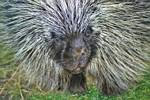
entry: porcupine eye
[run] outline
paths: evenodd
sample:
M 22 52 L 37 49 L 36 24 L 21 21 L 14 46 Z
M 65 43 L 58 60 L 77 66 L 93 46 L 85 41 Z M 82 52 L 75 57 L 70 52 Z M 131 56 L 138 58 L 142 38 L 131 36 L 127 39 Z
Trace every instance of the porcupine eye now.
M 92 26 L 88 26 L 85 32 L 85 37 L 90 38 L 93 32 Z

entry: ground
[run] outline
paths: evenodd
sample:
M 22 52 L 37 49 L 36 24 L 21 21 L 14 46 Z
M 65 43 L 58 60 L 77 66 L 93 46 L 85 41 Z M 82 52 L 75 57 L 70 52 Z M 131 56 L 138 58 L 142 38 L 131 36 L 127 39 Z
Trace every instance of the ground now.
M 11 59 L 13 58 L 13 53 L 10 49 L 6 48 L 1 44 L 0 45 L 0 100 L 41 100 L 150 100 L 150 70 L 145 74 L 137 84 L 126 92 L 120 95 L 116 96 L 104 96 L 100 93 L 102 92 L 98 92 L 95 86 L 90 84 L 89 88 L 87 92 L 83 94 L 73 94 L 61 92 L 45 92 L 41 90 L 36 86 L 29 86 L 25 85 L 26 83 L 22 78 L 22 76 L 19 76 L 17 71 L 16 73 L 17 66 L 16 63 L 15 65 Z M 149 65 L 150 67 L 150 64 Z M 30 87 L 32 88 L 29 88 Z

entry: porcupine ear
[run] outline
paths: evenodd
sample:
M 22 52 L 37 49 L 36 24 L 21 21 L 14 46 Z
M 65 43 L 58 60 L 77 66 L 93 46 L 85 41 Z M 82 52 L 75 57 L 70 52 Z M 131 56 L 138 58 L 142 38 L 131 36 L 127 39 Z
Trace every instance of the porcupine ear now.
M 145 2 L 145 1 L 129 2 L 121 2 L 117 1 L 119 2 L 107 2 L 100 3 L 100 6 L 101 12 L 99 16 L 95 18 L 95 24 L 94 24 L 96 28 L 99 32 L 100 34 L 97 38 L 97 50 L 95 58 L 93 58 L 88 70 L 89 73 L 96 77 L 97 81 L 97 86 L 100 90 L 102 89 L 103 94 L 108 95 L 114 95 L 119 94 L 126 90 L 130 87 L 134 85 L 138 79 L 138 77 L 144 72 L 145 66 L 144 68 L 145 64 L 144 61 L 149 61 L 148 57 L 146 53 L 142 48 L 145 48 L 146 45 L 150 43 L 150 29 L 149 25 L 150 21 L 150 1 Z
M 52 89 L 58 88 L 58 77 L 60 72 L 61 74 L 61 68 L 55 67 L 57 66 L 53 60 L 52 60 L 55 53 L 53 49 L 53 39 L 49 31 L 48 32 L 50 25 L 43 21 L 42 19 L 44 19 L 42 15 L 46 14 L 45 11 L 44 5 L 40 4 L 39 0 L 36 1 L 32 0 L 2 0 L 4 1 L 0 1 L 1 9 L 1 13 L 0 15 L 3 17 L 1 22 L 4 27 L 4 31 L 2 32 L 3 42 L 5 41 L 5 43 L 10 44 L 13 49 L 15 50 L 16 54 L 15 59 L 19 62 L 21 67 L 20 69 L 24 71 L 30 83 L 35 83 L 39 85 L 43 88 L 45 89 L 49 89 L 54 90 Z

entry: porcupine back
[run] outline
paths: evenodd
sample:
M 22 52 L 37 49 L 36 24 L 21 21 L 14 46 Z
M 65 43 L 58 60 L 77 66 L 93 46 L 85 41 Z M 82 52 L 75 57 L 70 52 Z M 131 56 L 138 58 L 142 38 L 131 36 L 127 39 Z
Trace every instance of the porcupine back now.
M 27 78 L 31 81 L 30 82 L 36 83 L 43 87 L 48 88 L 52 90 L 58 88 L 59 80 L 61 79 L 66 81 L 69 74 L 63 71 L 63 69 L 60 65 L 55 62 L 54 57 L 57 51 L 55 51 L 55 42 L 60 41 L 63 36 L 70 38 L 75 33 L 82 34 L 86 29 L 88 25 L 92 26 L 93 33 L 98 33 L 89 35 L 95 35 L 97 42 L 94 44 L 97 49 L 93 51 L 97 54 L 95 54 L 87 68 L 87 72 L 91 74 L 97 78 L 97 85 L 103 89 L 114 91 L 114 94 L 123 90 L 126 90 L 130 86 L 136 81 L 138 76 L 143 72 L 144 68 L 144 62 L 147 54 L 143 52 L 141 47 L 147 45 L 150 41 L 149 42 L 150 37 L 149 33 L 150 29 L 149 25 L 150 21 L 150 2 L 145 0 L 139 1 L 141 0 L 98 0 L 97 1 L 88 0 L 37 0 L 12 0 L 5 2 L 1 1 L 2 16 L 3 14 L 6 17 L 2 19 L 6 26 L 4 26 L 5 30 L 3 31 L 6 42 L 14 48 L 16 52 L 16 58 L 21 64 L 21 69 L 25 70 Z M 55 37 L 53 34 L 54 32 L 58 34 Z

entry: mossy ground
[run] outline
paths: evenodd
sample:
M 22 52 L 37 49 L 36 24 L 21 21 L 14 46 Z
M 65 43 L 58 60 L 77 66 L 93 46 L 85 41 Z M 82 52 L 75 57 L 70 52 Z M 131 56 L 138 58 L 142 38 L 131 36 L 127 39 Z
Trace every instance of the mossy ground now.
M 35 86 L 32 86 L 32 88 L 27 87 L 21 77 L 21 76 L 18 75 L 18 73 L 15 74 L 12 79 L 10 79 L 11 77 L 14 73 L 16 69 L 16 65 L 13 64 L 11 59 L 13 58 L 13 54 L 10 49 L 6 48 L 2 45 L 0 45 L 0 90 L 4 89 L 2 90 L 4 91 L 0 91 L 1 92 L 0 96 L 0 100 L 150 100 L 150 73 L 148 72 L 141 81 L 138 82 L 134 87 L 130 89 L 126 92 L 118 96 L 104 96 L 99 92 L 97 90 L 95 86 L 91 85 L 88 87 L 90 87 L 88 91 L 86 93 L 82 94 L 73 94 L 61 92 L 46 92 L 42 91 Z

